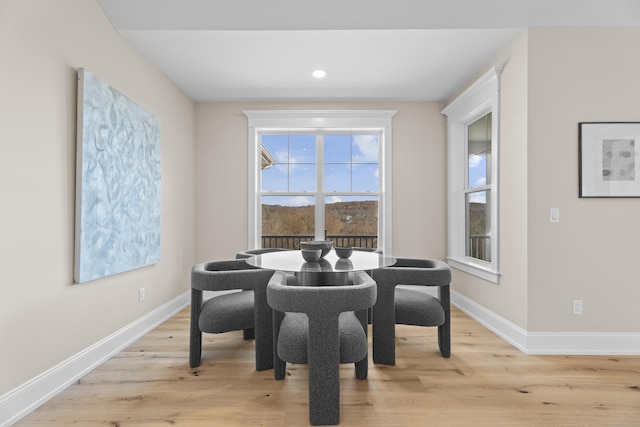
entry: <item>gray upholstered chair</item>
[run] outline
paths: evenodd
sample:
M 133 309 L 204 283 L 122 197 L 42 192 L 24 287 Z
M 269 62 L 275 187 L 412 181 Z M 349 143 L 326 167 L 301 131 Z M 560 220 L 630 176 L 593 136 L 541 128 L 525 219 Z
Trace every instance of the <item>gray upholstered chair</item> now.
M 236 253 L 235 259 L 247 259 L 253 256 L 271 252 L 284 251 L 289 250 L 282 248 L 259 248 L 253 249 L 240 251 Z M 243 332 L 243 338 L 246 340 L 255 338 L 255 332 L 253 326 L 252 328 L 244 329 Z M 248 298 L 246 295 L 243 297 Z M 250 291 L 244 291 L 247 292 L 252 292 Z
M 271 311 L 266 302 L 266 287 L 274 271 L 256 268 L 247 264 L 243 259 L 239 260 L 225 260 L 199 263 L 193 266 L 191 273 L 191 315 L 190 338 L 190 365 L 193 369 L 201 364 L 202 332 L 215 334 L 238 330 L 255 330 L 256 348 L 256 369 L 259 371 L 273 368 L 272 318 Z M 203 291 L 224 291 L 226 290 L 243 290 L 214 296 L 203 303 Z
M 246 259 L 256 255 L 260 255 L 266 253 L 281 251 L 286 251 L 290 249 L 278 248 L 259 248 L 257 249 L 253 249 L 240 251 L 236 253 L 236 259 Z
M 354 246 L 353 249 L 357 251 L 369 252 L 382 253 L 382 250 L 375 248 L 357 247 Z
M 343 286 L 296 286 L 296 277 L 276 271 L 267 288 L 267 302 L 274 310 L 274 376 L 278 381 L 285 377 L 286 363 L 309 364 L 309 417 L 311 425 L 334 425 L 339 423 L 340 406 L 339 363 L 355 363 L 356 378 L 366 379 L 368 371 L 368 355 L 366 309 L 374 304 L 376 299 L 376 289 L 375 282 L 363 272 L 356 274 L 354 284 Z
M 399 258 L 393 266 L 381 268 L 373 271 L 373 277 L 378 287 L 378 298 L 373 310 L 373 359 L 376 364 L 395 365 L 395 325 L 438 326 L 438 344 L 442 356 L 446 358 L 450 357 L 450 290 L 451 272 L 449 266 L 442 261 L 426 259 Z M 428 287 L 437 287 L 437 298 L 429 293 Z
M 375 248 L 357 247 L 352 248 L 356 251 L 371 252 L 381 254 L 384 252 L 380 249 Z M 372 307 L 368 309 L 368 323 L 371 324 L 372 320 Z M 365 272 L 370 276 L 372 276 L 372 270 L 366 270 Z

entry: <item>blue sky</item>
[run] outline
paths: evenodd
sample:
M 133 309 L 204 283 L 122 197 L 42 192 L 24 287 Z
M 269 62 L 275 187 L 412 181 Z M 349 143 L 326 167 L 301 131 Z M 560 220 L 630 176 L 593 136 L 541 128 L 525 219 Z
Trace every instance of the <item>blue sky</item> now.
M 470 155 L 468 163 L 469 167 L 468 170 L 468 187 L 471 188 L 481 187 L 487 185 L 487 158 L 485 153 Z M 481 191 L 476 193 L 471 193 L 470 198 L 470 202 L 481 203 L 486 203 L 486 192 Z
M 326 193 L 370 192 L 377 193 L 379 188 L 379 135 L 340 135 L 326 134 L 324 138 L 324 189 Z M 262 171 L 262 192 L 315 192 L 316 158 L 315 135 L 262 135 L 262 143 L 276 160 L 276 165 Z M 313 194 L 284 197 L 268 197 L 263 203 L 301 206 L 314 204 Z M 346 196 L 337 194 L 326 199 L 328 203 L 347 200 Z M 374 197 L 360 197 L 356 200 L 369 200 L 378 198 Z

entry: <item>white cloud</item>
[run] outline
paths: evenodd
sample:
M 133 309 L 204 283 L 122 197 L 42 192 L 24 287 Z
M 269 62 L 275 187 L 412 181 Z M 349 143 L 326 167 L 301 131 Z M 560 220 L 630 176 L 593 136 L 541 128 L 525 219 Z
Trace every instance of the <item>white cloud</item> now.
M 287 162 L 288 158 L 288 152 L 286 151 L 280 151 L 275 153 L 274 157 L 276 158 L 276 162 L 275 167 L 279 172 L 287 174 L 288 170 L 288 166 Z
M 290 202 L 288 204 L 292 206 L 306 206 L 311 205 L 313 204 L 312 199 L 312 197 L 304 196 L 297 196 L 289 198 L 288 202 Z
M 330 198 L 329 196 L 327 203 L 337 203 L 342 202 L 342 199 L 338 196 L 331 196 Z
M 476 186 L 480 187 L 481 186 L 485 186 L 486 184 L 486 177 L 481 177 L 476 180 Z
M 354 162 L 379 162 L 379 135 L 356 135 L 354 139 L 355 146 L 357 146 L 361 153 L 353 158 Z
M 481 191 L 479 192 L 473 193 L 469 195 L 469 202 L 472 203 L 486 203 L 486 193 L 485 191 Z
M 473 155 L 469 157 L 469 167 L 472 168 L 479 166 L 482 162 L 484 158 L 482 157 L 484 156 L 477 155 Z
M 300 167 L 301 163 L 298 163 L 296 157 L 292 156 L 286 151 L 280 151 L 275 154 L 275 157 L 277 160 L 275 167 L 282 173 L 288 174 L 293 174 Z
M 288 151 L 284 150 L 283 151 L 279 151 L 275 153 L 274 157 L 275 157 L 278 163 L 287 163 L 288 157 Z

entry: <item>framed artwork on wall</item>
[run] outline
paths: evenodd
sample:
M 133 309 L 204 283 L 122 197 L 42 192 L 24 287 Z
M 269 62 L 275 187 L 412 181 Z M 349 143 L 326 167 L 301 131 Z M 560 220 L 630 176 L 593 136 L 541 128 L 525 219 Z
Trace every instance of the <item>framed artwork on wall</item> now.
M 579 127 L 579 197 L 583 198 L 592 197 L 640 197 L 640 122 L 580 122 Z
M 87 70 L 80 68 L 78 72 L 78 115 L 77 138 L 75 251 L 74 278 L 76 283 L 82 283 L 157 263 L 160 259 L 161 228 L 160 183 L 160 130 L 158 118 Z

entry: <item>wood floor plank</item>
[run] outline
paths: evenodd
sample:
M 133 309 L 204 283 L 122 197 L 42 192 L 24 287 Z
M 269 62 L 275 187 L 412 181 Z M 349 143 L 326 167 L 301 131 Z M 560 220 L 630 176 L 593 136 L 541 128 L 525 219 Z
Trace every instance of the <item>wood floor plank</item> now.
M 398 325 L 396 335 L 396 366 L 373 365 L 370 354 L 369 376 L 366 381 L 356 380 L 353 365 L 342 365 L 340 369 L 341 403 L 341 425 L 358 427 L 397 426 L 611 426 L 640 427 L 640 356 L 530 356 L 522 353 L 455 308 L 452 313 L 452 354 L 450 359 L 441 358 L 438 350 L 436 329 Z M 285 381 L 274 381 L 272 370 L 256 372 L 254 366 L 254 342 L 243 340 L 240 332 L 203 336 L 203 364 L 194 370 L 188 367 L 189 312 L 187 308 L 112 358 L 20 421 L 17 426 L 228 426 L 269 426 L 284 427 L 308 425 L 308 373 L 306 365 L 288 365 Z

